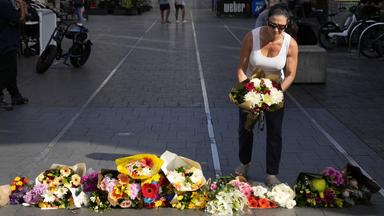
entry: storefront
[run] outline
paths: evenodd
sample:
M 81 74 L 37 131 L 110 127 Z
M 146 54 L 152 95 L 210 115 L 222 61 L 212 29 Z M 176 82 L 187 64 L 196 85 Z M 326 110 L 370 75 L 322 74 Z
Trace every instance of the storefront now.
M 264 0 L 217 0 L 212 3 L 217 15 L 219 16 L 222 15 L 243 16 L 249 16 L 253 15 L 257 16 L 265 7 L 265 5 Z

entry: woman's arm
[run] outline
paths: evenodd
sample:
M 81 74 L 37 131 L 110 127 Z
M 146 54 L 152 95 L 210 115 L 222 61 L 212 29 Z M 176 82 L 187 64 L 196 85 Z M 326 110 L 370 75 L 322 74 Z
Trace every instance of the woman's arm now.
M 287 57 L 285 69 L 285 77 L 281 85 L 282 89 L 284 92 L 290 87 L 294 80 L 295 79 L 298 61 L 298 46 L 296 41 L 292 38 L 291 38 L 288 52 Z
M 245 73 L 246 69 L 247 71 L 249 61 L 249 57 L 252 49 L 253 44 L 253 39 L 252 32 L 248 32 L 243 39 L 240 54 L 240 60 L 239 65 L 237 69 L 237 77 L 239 82 L 241 82 L 248 78 Z

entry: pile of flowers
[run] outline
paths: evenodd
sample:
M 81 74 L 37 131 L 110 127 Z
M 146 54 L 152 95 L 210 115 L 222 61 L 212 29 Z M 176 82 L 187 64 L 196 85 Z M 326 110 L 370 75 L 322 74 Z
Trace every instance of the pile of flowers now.
M 229 94 L 230 101 L 240 107 L 240 108 L 250 112 L 244 127 L 248 130 L 250 130 L 254 124 L 259 118 L 263 111 L 275 111 L 283 107 L 284 99 L 284 95 L 282 91 L 278 82 L 267 78 L 262 78 L 266 76 L 260 68 L 256 68 L 253 73 L 251 77 L 238 84 L 232 88 Z
M 189 209 L 204 210 L 208 213 L 215 215 L 230 215 L 241 213 L 247 208 L 275 208 L 279 207 L 291 209 L 296 205 L 300 206 L 321 207 L 342 207 L 369 202 L 372 193 L 376 192 L 381 189 L 377 184 L 364 175 L 358 167 L 348 165 L 344 170 L 339 170 L 332 167 L 325 168 L 320 174 L 300 173 L 293 190 L 286 184 L 279 184 L 272 187 L 267 187 L 263 184 L 250 185 L 244 177 L 218 176 L 214 179 L 205 180 L 200 166 L 197 162 L 166 151 L 162 156 L 163 160 L 151 155 L 138 155 L 116 159 L 118 170 L 85 171 L 85 164 L 79 164 L 71 167 L 64 165 L 53 165 L 47 170 L 37 176 L 34 185 L 27 177 L 15 177 L 10 184 L 0 187 L 0 207 L 8 203 L 35 206 L 45 209 L 72 208 L 78 208 L 85 206 L 96 212 L 102 212 L 111 208 L 148 208 L 171 207 L 182 210 Z M 149 171 L 142 171 L 148 168 Z

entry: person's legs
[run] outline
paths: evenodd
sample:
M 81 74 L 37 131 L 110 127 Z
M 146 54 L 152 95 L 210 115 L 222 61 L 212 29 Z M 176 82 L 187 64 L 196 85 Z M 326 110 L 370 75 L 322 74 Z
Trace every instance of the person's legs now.
M 16 54 L 16 51 L 12 52 L 9 52 L 0 56 L 0 108 L 3 109 L 8 110 L 12 110 L 12 106 L 11 106 L 7 103 L 4 100 L 4 96 L 3 91 L 9 84 L 13 75 L 11 73 L 13 65 L 9 63 L 12 62 L 13 54 L 17 55 Z
M 77 22 L 81 23 L 83 21 L 82 18 L 82 14 L 81 9 L 83 8 L 79 7 L 76 6 L 75 8 L 75 12 L 77 20 Z
M 170 13 L 170 8 L 168 4 L 168 8 L 166 10 L 166 22 L 169 23 L 170 23 L 169 19 Z
M 279 172 L 279 166 L 281 157 L 282 147 L 282 125 L 284 114 L 284 107 L 274 112 L 266 112 L 267 136 L 266 157 L 267 175 L 267 183 L 271 184 L 280 183 L 276 176 Z
M 8 91 L 11 96 L 12 101 L 12 105 L 19 105 L 28 103 L 28 99 L 22 96 L 18 88 L 17 81 L 17 76 L 18 72 L 17 65 L 17 56 L 16 51 L 11 53 L 10 52 L 10 57 L 8 62 L 7 62 L 9 66 L 9 80 L 6 86 L 7 91 Z
M 247 118 L 248 113 L 240 109 L 239 110 L 239 126 L 238 131 L 239 153 L 239 159 L 241 163 L 241 165 L 235 169 L 235 174 L 247 177 L 247 173 L 250 162 L 251 162 L 253 145 L 253 133 L 252 129 L 251 131 L 246 130 L 244 126 Z
M 185 17 L 185 8 L 183 5 L 182 10 L 182 21 L 185 23 L 186 22 Z
M 175 4 L 175 18 L 176 22 L 179 22 L 178 18 L 179 10 L 179 6 Z

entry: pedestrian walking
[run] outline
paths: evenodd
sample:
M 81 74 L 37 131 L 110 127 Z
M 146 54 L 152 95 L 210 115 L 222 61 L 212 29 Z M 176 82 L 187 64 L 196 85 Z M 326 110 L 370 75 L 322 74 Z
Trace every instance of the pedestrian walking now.
M 237 71 L 237 77 L 239 82 L 244 81 L 256 67 L 260 67 L 268 75 L 276 75 L 284 93 L 291 85 L 295 77 L 298 60 L 298 46 L 295 40 L 288 34 L 284 32 L 288 25 L 290 17 L 288 7 L 283 4 L 276 4 L 269 9 L 267 26 L 258 27 L 247 33 L 243 40 L 240 55 L 240 62 Z M 267 176 L 265 180 L 266 184 L 271 185 L 281 183 L 277 177 L 281 157 L 282 147 L 282 123 L 284 115 L 284 107 L 274 112 L 265 112 L 266 118 L 267 133 L 266 148 L 266 172 Z M 247 176 L 252 156 L 253 140 L 253 132 L 245 129 L 244 126 L 248 113 L 240 109 L 238 134 L 239 142 L 239 157 L 241 164 L 235 171 L 236 175 Z
M 170 23 L 169 19 L 170 13 L 170 7 L 169 0 L 159 0 L 159 4 L 161 13 L 161 22 L 162 24 L 166 23 Z
M 182 23 L 187 23 L 187 21 L 185 19 L 185 0 L 175 0 L 175 13 L 176 23 L 180 23 L 179 18 L 178 20 L 179 11 L 181 11 L 181 15 Z
M 84 14 L 84 10 L 85 0 L 74 0 L 74 3 L 73 3 L 75 10 L 76 18 L 78 23 L 82 23 L 86 20 L 83 15 Z
M 0 108 L 7 110 L 12 110 L 12 106 L 5 102 L 4 97 L 3 90 L 7 89 L 11 96 L 11 104 L 16 105 L 28 103 L 28 99 L 21 95 L 17 86 L 17 51 L 19 47 L 20 41 L 20 24 L 24 23 L 27 15 L 27 4 L 22 0 L 0 0 L 0 72 Z

